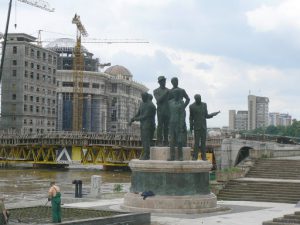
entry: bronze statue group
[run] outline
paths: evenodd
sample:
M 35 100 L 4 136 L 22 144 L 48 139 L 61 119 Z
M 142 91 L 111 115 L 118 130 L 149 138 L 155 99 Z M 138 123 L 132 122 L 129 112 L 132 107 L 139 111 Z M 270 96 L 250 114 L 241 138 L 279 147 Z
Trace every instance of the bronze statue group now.
M 129 125 L 135 121 L 140 121 L 141 139 L 142 141 L 143 153 L 140 158 L 142 160 L 150 160 L 150 146 L 153 139 L 156 125 L 155 120 L 156 110 L 158 123 L 157 128 L 157 146 L 170 146 L 170 161 L 178 160 L 183 161 L 183 153 L 182 148 L 187 145 L 187 138 L 186 113 L 185 109 L 191 100 L 184 89 L 178 87 L 178 78 L 174 76 L 171 80 L 173 88 L 169 90 L 166 86 L 166 78 L 163 76 L 159 76 L 158 79 L 159 86 L 153 93 L 157 103 L 157 110 L 152 101 L 153 97 L 152 95 L 146 92 L 142 93 L 142 102 L 136 115 L 130 121 Z M 194 149 L 192 159 L 197 160 L 198 159 L 199 145 L 201 141 L 201 156 L 202 160 L 206 160 L 206 135 L 207 129 L 206 120 L 217 115 L 220 111 L 208 114 L 206 103 L 202 102 L 199 94 L 194 95 L 195 102 L 189 106 L 190 110 L 190 114 L 189 119 L 191 132 L 194 131 Z M 178 150 L 178 155 L 175 154 L 175 150 L 176 146 Z

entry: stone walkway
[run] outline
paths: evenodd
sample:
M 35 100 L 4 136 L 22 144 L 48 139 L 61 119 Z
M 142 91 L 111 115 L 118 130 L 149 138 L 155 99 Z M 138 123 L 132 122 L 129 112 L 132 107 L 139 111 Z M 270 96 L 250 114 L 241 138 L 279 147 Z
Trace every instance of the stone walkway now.
M 200 214 L 161 214 L 153 213 L 151 216 L 152 225 L 197 225 L 201 224 L 208 225 L 261 225 L 263 221 L 271 220 L 276 217 L 280 217 L 286 214 L 291 214 L 300 209 L 293 204 L 258 202 L 234 201 L 218 201 L 218 205 L 225 206 L 231 208 L 231 210 L 224 212 Z M 97 209 L 101 209 L 108 208 L 109 209 L 121 211 L 120 206 L 123 202 L 123 197 L 118 199 L 101 200 L 90 202 L 81 202 L 69 204 L 65 204 L 66 207 L 91 208 Z

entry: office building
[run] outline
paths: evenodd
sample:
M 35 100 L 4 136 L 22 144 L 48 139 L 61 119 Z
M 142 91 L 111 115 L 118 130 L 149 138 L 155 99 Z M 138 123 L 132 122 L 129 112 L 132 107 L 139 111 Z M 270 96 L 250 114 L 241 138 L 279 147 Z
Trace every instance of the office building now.
M 1 101 L 1 129 L 10 129 L 23 132 L 43 133 L 47 131 L 54 131 L 56 128 L 56 84 L 57 60 L 57 53 L 34 44 L 36 38 L 23 33 L 13 33 L 7 35 L 7 44 L 2 76 Z
M 248 130 L 250 130 L 262 127 L 267 127 L 269 122 L 268 120 L 269 108 L 269 98 L 265 97 L 261 97 L 252 95 L 248 95 Z

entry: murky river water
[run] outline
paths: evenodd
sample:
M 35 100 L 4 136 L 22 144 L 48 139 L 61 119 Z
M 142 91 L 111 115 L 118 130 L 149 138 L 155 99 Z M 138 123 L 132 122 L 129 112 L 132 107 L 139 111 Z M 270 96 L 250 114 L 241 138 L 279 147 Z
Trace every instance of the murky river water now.
M 74 180 L 82 180 L 83 184 L 83 199 L 90 193 L 91 177 L 93 175 L 100 175 L 102 178 L 102 191 L 105 193 L 113 193 L 115 184 L 122 184 L 122 191 L 128 191 L 130 184 L 130 172 L 118 171 L 105 171 L 98 169 L 45 169 L 23 168 L 12 168 L 6 169 L 0 168 L 0 195 L 4 194 L 6 203 L 15 203 L 25 201 L 31 201 L 44 199 L 47 200 L 47 194 L 49 187 L 49 182 L 53 180 L 59 185 L 63 196 L 74 196 L 75 185 L 71 183 Z

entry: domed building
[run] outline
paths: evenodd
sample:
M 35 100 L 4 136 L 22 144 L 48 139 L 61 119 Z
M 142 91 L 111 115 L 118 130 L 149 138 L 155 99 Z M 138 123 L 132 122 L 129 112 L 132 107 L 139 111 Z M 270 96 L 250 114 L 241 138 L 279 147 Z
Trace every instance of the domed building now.
M 74 48 L 76 44 L 76 40 L 69 38 L 61 38 L 49 43 L 46 47 L 46 48 L 55 52 L 59 54 L 59 58 L 57 62 L 57 69 L 60 70 L 72 70 L 73 68 L 73 56 Z M 85 72 L 86 71 L 98 71 L 99 59 L 97 58 L 93 58 L 93 54 L 88 51 L 84 46 L 81 46 L 81 50 L 84 56 L 83 64 Z
M 98 71 L 99 59 L 94 59 L 92 54 L 83 46 L 82 47 L 84 58 L 83 85 L 83 104 L 82 125 L 83 131 L 90 132 L 140 132 L 136 128 L 128 127 L 128 123 L 137 111 L 141 101 L 141 93 L 149 90 L 145 86 L 132 80 L 133 76 L 129 70 L 123 66 L 117 65 L 109 67 L 103 72 Z M 58 60 L 57 79 L 57 130 L 72 131 L 73 101 L 73 53 L 75 41 L 71 39 L 63 38 L 55 41 L 46 46 L 48 49 L 54 51 L 59 54 Z

